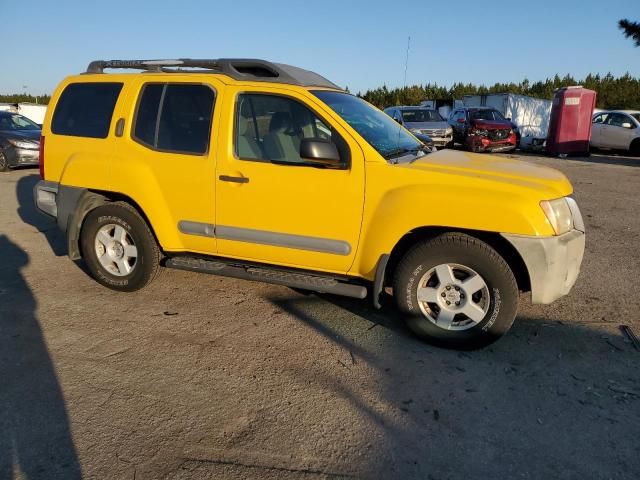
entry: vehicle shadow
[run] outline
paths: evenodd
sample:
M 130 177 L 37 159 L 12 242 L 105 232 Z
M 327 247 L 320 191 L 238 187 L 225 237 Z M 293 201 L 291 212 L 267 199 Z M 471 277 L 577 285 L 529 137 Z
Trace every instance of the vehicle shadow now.
M 40 232 L 44 234 L 47 241 L 55 256 L 62 256 L 66 255 L 66 244 L 64 235 L 57 226 L 56 221 L 39 212 L 36 208 L 33 195 L 33 188 L 40 179 L 39 175 L 35 174 L 31 174 L 20 178 L 17 183 L 16 189 L 16 193 L 18 204 L 18 213 L 23 222 L 33 226 Z
M 0 236 L 0 292 L 0 479 L 22 478 L 27 479 L 80 479 L 82 474 L 71 432 L 63 394 L 36 314 L 37 303 L 21 271 L 29 262 L 29 256 L 5 235 Z
M 318 383 L 335 395 L 348 400 L 357 414 L 368 418 L 381 435 L 377 436 L 368 429 L 362 442 L 376 441 L 367 454 L 369 461 L 367 471 L 357 473 L 368 478 L 605 478 L 614 471 L 620 473 L 619 478 L 633 478 L 632 472 L 640 471 L 640 458 L 634 438 L 640 415 L 637 406 L 640 390 L 637 374 L 640 358 L 617 333 L 605 339 L 603 333 L 584 325 L 574 325 L 555 320 L 524 315 L 518 318 L 511 332 L 496 344 L 479 351 L 459 352 L 436 348 L 416 339 L 401 323 L 391 308 L 378 311 L 359 301 L 326 295 L 270 298 L 272 303 L 349 353 L 353 363 L 342 367 L 356 370 L 358 374 L 331 375 L 314 369 L 294 372 L 308 382 Z M 363 377 L 371 380 L 363 387 Z

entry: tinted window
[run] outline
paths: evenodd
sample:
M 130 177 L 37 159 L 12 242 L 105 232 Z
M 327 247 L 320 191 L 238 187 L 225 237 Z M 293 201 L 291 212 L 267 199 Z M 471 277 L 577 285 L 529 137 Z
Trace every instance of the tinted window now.
M 154 149 L 176 152 L 199 154 L 205 154 L 208 149 L 215 95 L 210 87 L 203 85 L 181 84 L 150 84 L 145 86 L 140 98 L 135 123 L 133 136 L 139 141 Z
M 162 93 L 164 89 L 164 84 L 151 84 L 144 87 L 139 103 L 134 130 L 134 137 L 146 144 L 153 147 L 155 146 L 155 135 L 157 127 L 157 117 Z
M 57 103 L 52 122 L 52 130 L 53 134 L 98 138 L 107 138 L 114 108 L 122 87 L 122 83 L 75 83 L 66 87 Z
M 235 144 L 237 156 L 241 159 L 285 162 L 290 163 L 306 163 L 300 156 L 300 147 L 302 139 L 311 138 L 334 141 L 340 150 L 341 145 L 332 130 L 307 107 L 296 101 L 285 97 L 268 95 L 252 94 L 240 95 L 237 103 Z

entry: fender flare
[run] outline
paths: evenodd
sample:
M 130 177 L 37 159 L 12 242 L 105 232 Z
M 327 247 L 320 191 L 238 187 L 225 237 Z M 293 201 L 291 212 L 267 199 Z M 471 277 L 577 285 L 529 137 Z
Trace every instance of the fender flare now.
M 58 214 L 57 221 L 61 230 L 67 233 L 67 245 L 69 258 L 73 260 L 77 260 L 81 258 L 80 239 L 80 234 L 83 222 L 88 213 L 96 208 L 109 202 L 109 199 L 104 196 L 84 188 L 72 187 L 61 185 L 57 198 Z

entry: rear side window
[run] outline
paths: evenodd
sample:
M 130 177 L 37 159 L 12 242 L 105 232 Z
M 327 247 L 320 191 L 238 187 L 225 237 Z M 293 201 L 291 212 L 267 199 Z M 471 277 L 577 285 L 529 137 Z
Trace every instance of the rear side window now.
M 114 109 L 122 87 L 122 83 L 75 83 L 67 86 L 62 93 L 57 103 L 52 122 L 52 133 L 60 135 L 95 138 L 106 138 L 108 135 Z
M 140 96 L 133 132 L 133 138 L 152 149 L 178 153 L 205 154 L 208 149 L 215 98 L 215 93 L 211 88 L 205 85 L 187 84 L 146 84 Z

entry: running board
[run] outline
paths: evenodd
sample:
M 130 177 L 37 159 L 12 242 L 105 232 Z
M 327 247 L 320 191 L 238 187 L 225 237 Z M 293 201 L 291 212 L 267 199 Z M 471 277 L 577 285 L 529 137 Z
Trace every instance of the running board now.
M 342 282 L 335 278 L 328 276 L 316 275 L 304 272 L 288 271 L 272 268 L 267 266 L 232 264 L 225 263 L 221 261 L 182 256 L 168 259 L 165 263 L 165 267 L 183 270 L 194 271 L 248 280 L 274 284 L 324 293 L 328 293 L 360 299 L 364 299 L 367 295 L 367 287 Z

